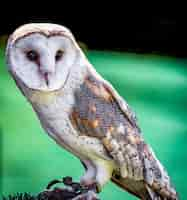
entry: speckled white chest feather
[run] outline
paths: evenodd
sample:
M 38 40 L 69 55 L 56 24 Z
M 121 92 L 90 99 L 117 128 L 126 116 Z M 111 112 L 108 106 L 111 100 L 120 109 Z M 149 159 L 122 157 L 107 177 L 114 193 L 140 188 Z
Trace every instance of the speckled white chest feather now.
M 75 103 L 74 98 L 74 91 L 80 87 L 83 82 L 87 72 L 86 67 L 79 66 L 71 71 L 66 83 L 63 88 L 53 93 L 53 92 L 46 93 L 36 91 L 28 90 L 24 90 L 27 94 L 28 99 L 31 103 L 39 118 L 43 127 L 50 136 L 58 143 L 68 150 L 72 152 L 81 158 L 92 159 L 88 157 L 91 157 L 95 159 L 100 158 L 108 160 L 112 159 L 108 157 L 104 148 L 100 140 L 96 138 L 80 135 L 73 127 L 70 120 L 69 116 Z

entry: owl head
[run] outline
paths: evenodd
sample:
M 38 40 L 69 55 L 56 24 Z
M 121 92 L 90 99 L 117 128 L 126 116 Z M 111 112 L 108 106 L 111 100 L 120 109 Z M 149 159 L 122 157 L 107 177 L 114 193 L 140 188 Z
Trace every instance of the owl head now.
M 20 82 L 26 87 L 34 90 L 49 91 L 57 90 L 61 88 L 64 84 L 71 70 L 76 67 L 80 66 L 80 63 L 84 61 L 85 58 L 81 50 L 77 44 L 71 32 L 66 28 L 60 25 L 44 23 L 37 23 L 33 24 L 27 24 L 20 27 L 13 32 L 8 41 L 6 53 L 8 68 L 15 80 Z

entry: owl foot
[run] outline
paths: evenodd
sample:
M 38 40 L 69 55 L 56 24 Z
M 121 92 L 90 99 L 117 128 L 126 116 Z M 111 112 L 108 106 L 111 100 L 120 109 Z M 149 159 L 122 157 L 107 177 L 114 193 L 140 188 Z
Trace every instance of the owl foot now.
M 73 182 L 72 178 L 70 177 L 65 177 L 59 180 L 53 180 L 49 182 L 47 186 L 45 192 L 44 190 L 45 195 L 49 195 L 47 196 L 53 195 L 53 193 L 60 195 L 64 197 L 71 197 L 72 200 L 98 200 L 97 195 L 98 191 L 100 191 L 98 185 L 94 182 L 95 183 L 85 185 L 78 182 Z M 52 189 L 53 186 L 57 184 L 58 183 L 63 183 L 65 187 L 64 188 L 60 188 L 54 187 L 56 188 Z
M 73 182 L 71 177 L 67 176 L 68 177 L 65 177 L 61 179 L 58 180 L 58 179 L 53 180 L 49 182 L 46 188 L 46 190 L 50 190 L 52 187 L 58 183 L 62 183 L 67 187 L 65 188 L 75 192 L 81 192 L 82 189 L 83 191 L 81 184 L 77 182 Z
M 62 180 L 58 180 L 57 179 L 50 181 L 46 187 L 45 190 L 50 190 L 52 186 L 58 183 L 62 183 Z
M 72 199 L 73 200 L 99 200 L 96 193 L 93 191 L 90 190 L 85 193 L 79 195 Z
M 89 190 L 90 192 L 90 190 L 96 193 L 99 193 L 101 190 L 100 186 L 95 182 L 86 186 L 84 186 L 88 192 Z

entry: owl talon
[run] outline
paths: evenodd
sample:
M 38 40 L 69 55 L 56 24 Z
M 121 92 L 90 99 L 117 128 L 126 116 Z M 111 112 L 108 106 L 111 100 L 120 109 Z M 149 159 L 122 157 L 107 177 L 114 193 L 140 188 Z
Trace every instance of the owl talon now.
M 83 190 L 81 191 L 89 192 L 87 191 L 91 191 L 95 193 L 100 193 L 101 189 L 101 188 L 98 184 L 94 182 L 94 183 L 87 185 L 83 185 L 82 188 Z
M 58 183 L 62 183 L 62 180 L 58 180 L 56 179 L 51 181 L 50 181 L 46 187 L 45 189 L 48 190 L 50 190 L 52 186 Z
M 90 185 L 88 185 L 88 190 L 96 191 L 97 189 L 97 185 L 98 184 L 94 183 Z
M 90 189 L 88 192 L 81 194 L 72 199 L 73 200 L 99 200 L 97 197 L 96 193 L 94 191 L 90 191 Z
M 81 184 L 77 182 L 73 182 L 72 179 L 72 177 L 66 176 L 68 177 L 64 177 L 62 181 L 63 182 L 65 186 L 70 186 L 73 190 L 73 191 L 77 192 L 82 190 Z
M 72 185 L 73 181 L 72 183 L 72 177 L 66 176 L 67 177 L 63 177 L 62 182 L 65 183 L 63 184 L 68 186 Z
M 58 183 L 62 183 L 66 186 L 69 187 L 69 186 L 74 190 L 72 191 L 78 192 L 76 191 L 81 191 L 81 187 L 80 183 L 74 182 L 72 181 L 72 177 L 66 176 L 68 177 L 65 177 L 60 180 L 56 179 L 49 182 L 46 188 L 46 190 L 50 190 L 52 186 L 56 185 Z

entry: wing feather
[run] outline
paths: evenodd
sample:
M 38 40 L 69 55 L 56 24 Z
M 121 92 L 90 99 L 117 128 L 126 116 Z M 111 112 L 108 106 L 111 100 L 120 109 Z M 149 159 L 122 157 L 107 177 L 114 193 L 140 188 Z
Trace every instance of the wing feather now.
M 102 84 L 102 85 L 106 90 L 112 97 L 114 100 L 115 98 L 116 103 L 118 104 L 119 108 L 123 113 L 124 115 L 128 120 L 134 128 L 136 128 L 139 133 L 141 132 L 139 127 L 137 123 L 137 117 L 135 113 L 132 109 L 133 108 L 130 108 L 126 101 L 119 95 L 115 89 L 110 83 L 105 80 L 104 80 Z
M 117 180 L 115 177 L 111 177 L 113 181 L 135 195 L 144 198 L 141 196 L 148 196 L 144 199 L 154 199 L 156 194 L 160 199 L 177 199 L 175 190 L 171 185 L 169 177 L 166 171 L 159 162 L 151 149 L 144 141 L 140 132 L 134 112 L 129 107 L 127 103 L 123 100 L 109 83 L 103 80 L 90 75 L 91 76 L 86 77 L 84 82 L 75 93 L 75 103 L 70 117 L 75 128 L 79 130 L 80 134 L 86 135 L 91 137 L 95 137 L 101 140 L 110 157 L 114 159 L 120 169 L 117 173 L 121 179 Z

